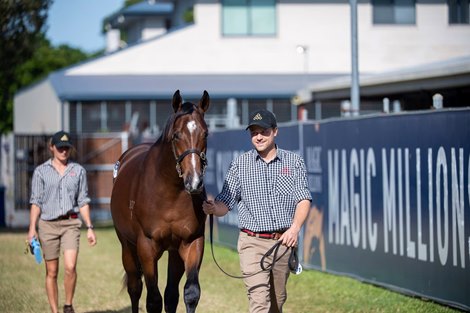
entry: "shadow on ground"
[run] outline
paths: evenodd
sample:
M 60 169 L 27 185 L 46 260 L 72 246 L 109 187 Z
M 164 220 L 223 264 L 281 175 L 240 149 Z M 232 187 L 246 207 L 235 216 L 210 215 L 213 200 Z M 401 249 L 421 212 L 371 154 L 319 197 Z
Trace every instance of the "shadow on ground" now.
M 128 307 L 121 309 L 117 310 L 113 310 L 97 311 L 88 311 L 84 313 L 127 313 L 131 312 L 131 308 L 129 305 Z

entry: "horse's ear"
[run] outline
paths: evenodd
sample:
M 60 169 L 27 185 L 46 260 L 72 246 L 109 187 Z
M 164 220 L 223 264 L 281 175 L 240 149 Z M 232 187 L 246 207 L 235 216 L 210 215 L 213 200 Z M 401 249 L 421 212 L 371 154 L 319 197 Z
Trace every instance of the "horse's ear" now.
M 201 98 L 199 102 L 198 108 L 199 107 L 204 112 L 206 112 L 209 107 L 210 103 L 210 97 L 207 91 L 205 89 L 203 95 Z
M 179 90 L 176 90 L 176 91 L 173 96 L 172 105 L 175 113 L 176 112 L 177 112 L 180 107 L 182 103 L 182 98 Z

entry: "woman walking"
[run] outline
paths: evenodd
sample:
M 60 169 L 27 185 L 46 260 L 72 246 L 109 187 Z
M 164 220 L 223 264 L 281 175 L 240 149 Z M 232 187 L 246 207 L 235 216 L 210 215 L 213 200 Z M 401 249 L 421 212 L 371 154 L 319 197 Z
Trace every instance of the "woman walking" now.
M 87 238 L 90 245 L 94 246 L 97 242 L 90 216 L 90 211 L 86 173 L 85 169 L 80 165 L 69 160 L 73 147 L 68 133 L 60 130 L 51 137 L 49 148 L 53 157 L 37 167 L 33 173 L 32 182 L 30 220 L 28 239 L 29 243 L 35 237 L 40 240 L 46 267 L 46 292 L 52 313 L 58 313 L 58 287 L 57 282 L 60 252 L 62 251 L 64 260 L 64 279 L 65 301 L 63 309 L 63 313 L 75 313 L 72 305 L 77 279 L 77 274 L 76 270 L 80 238 L 80 228 L 84 222 L 87 228 Z

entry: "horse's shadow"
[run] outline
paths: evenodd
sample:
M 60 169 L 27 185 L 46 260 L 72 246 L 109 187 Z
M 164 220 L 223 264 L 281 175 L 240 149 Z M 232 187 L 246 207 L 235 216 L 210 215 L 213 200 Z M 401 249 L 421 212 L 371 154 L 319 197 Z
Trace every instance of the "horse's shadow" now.
M 131 307 L 129 306 L 122 309 L 116 310 L 95 311 L 88 311 L 84 313 L 127 313 L 131 312 Z

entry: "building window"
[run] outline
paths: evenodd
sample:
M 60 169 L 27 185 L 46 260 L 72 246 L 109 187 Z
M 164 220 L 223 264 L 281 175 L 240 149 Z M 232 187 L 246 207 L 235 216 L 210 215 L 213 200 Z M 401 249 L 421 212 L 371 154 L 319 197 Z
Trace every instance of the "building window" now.
M 149 101 L 132 101 L 132 108 L 131 125 L 131 131 L 138 131 L 139 133 L 146 129 L 146 128 L 150 126 L 150 108 Z
M 470 23 L 469 19 L 470 7 L 470 1 L 468 0 L 448 0 L 449 22 L 449 24 L 468 24 Z
M 373 8 L 373 24 L 416 24 L 416 11 L 415 0 L 372 0 Z
M 90 133 L 94 132 L 103 131 L 102 126 L 102 102 L 81 102 L 81 121 L 78 121 L 78 123 L 81 123 L 81 131 L 84 133 Z
M 222 31 L 224 36 L 274 36 L 276 33 L 276 4 L 275 0 L 222 0 Z
M 273 102 L 273 107 L 272 111 L 276 116 L 278 124 L 279 123 L 285 122 L 289 122 L 293 120 L 296 120 L 296 115 L 293 116 L 292 103 L 291 105 L 290 99 L 274 99 Z
M 125 102 L 111 101 L 107 103 L 107 130 L 111 132 L 120 132 L 124 130 L 126 122 L 125 119 Z

